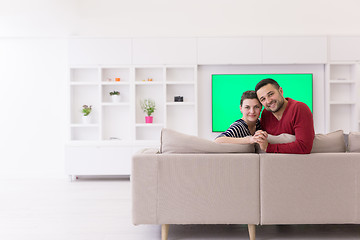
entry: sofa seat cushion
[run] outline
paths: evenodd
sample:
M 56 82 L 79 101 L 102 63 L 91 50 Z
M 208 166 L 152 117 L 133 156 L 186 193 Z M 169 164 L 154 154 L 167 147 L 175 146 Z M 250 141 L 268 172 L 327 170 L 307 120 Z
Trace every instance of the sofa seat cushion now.
M 184 134 L 170 129 L 164 128 L 161 133 L 161 143 L 160 152 L 164 154 L 179 153 L 255 153 L 255 148 L 253 144 L 230 144 L 218 143 L 195 136 Z

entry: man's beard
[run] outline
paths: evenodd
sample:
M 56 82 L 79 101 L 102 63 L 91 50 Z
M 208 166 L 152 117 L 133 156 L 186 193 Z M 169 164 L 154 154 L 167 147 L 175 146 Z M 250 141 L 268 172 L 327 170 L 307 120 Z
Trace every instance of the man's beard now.
M 282 100 L 274 100 L 278 102 L 278 105 L 276 109 L 275 110 L 271 110 L 268 106 L 266 109 L 270 112 L 275 113 L 279 111 L 282 107 L 283 106 L 285 101 L 284 102 L 284 98 L 280 99 Z

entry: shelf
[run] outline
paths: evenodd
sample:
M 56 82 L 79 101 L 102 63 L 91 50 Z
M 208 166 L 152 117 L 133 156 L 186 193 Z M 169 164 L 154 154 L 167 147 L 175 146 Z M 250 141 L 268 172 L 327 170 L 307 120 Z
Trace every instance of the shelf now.
M 193 102 L 167 102 L 166 105 L 169 106 L 192 106 L 196 104 Z
M 179 81 L 175 81 L 173 82 L 169 81 L 165 83 L 168 85 L 194 85 L 195 83 L 191 81 L 185 81 L 183 82 Z
M 159 147 L 160 145 L 160 140 L 136 140 L 133 144 L 133 146 L 144 146 L 144 145 L 148 146 Z
M 351 101 L 352 102 L 346 101 L 332 101 L 331 100 L 330 105 L 355 105 L 356 103 L 357 102 Z
M 99 127 L 99 125 L 97 124 L 70 124 L 70 127 L 74 127 L 78 128 L 79 126 L 79 128 L 94 127 Z
M 164 82 L 149 81 L 139 81 L 134 83 L 136 84 L 134 85 L 162 85 L 163 83 Z
M 330 80 L 330 83 L 333 84 L 355 84 L 356 82 L 357 81 L 349 80 Z
M 152 127 L 163 127 L 163 124 L 159 123 L 161 124 L 151 123 L 138 123 L 137 122 L 136 127 L 147 127 L 151 128 Z
M 102 106 L 130 106 L 130 103 L 126 102 L 115 103 L 111 102 L 104 102 L 103 101 Z
M 71 82 L 70 85 L 75 86 L 96 86 L 100 84 L 97 82 Z
M 66 143 L 66 145 L 71 146 L 85 146 L 83 147 L 92 146 L 133 146 L 134 143 L 132 141 L 120 140 L 96 140 L 92 141 L 80 140 L 71 140 Z
M 101 82 L 101 85 L 128 85 L 131 83 L 129 82 L 122 81 L 118 82 Z

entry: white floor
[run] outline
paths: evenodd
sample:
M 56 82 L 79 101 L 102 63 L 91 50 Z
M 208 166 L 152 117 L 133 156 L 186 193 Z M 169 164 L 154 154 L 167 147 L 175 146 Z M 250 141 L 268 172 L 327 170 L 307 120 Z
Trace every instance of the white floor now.
M 61 240 L 160 240 L 160 227 L 155 225 L 133 226 L 131 222 L 131 187 L 128 179 L 97 179 L 93 180 L 87 179 L 81 179 L 71 183 L 68 179 L 26 180 L 8 180 L 0 179 L 0 240 L 7 240 Z M 360 239 L 360 225 L 299 225 L 297 226 L 257 226 L 257 240 L 277 240 L 290 239 L 294 240 L 337 239 Z M 213 240 L 248 239 L 247 229 L 246 225 L 179 225 L 170 227 L 169 240 L 193 240 L 208 239 Z

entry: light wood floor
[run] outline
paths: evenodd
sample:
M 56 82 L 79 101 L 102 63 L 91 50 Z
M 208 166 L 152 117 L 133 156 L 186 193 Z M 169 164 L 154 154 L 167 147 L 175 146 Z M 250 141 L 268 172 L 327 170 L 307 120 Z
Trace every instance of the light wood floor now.
M 0 240 L 110 240 L 160 240 L 160 226 L 152 225 L 133 226 L 131 220 L 131 187 L 128 179 L 97 179 L 93 180 L 83 179 L 73 182 L 66 179 L 22 180 L 12 180 L 0 179 Z M 279 240 L 290 239 L 294 240 L 337 239 L 360 239 L 360 225 L 300 225 L 296 226 L 257 226 L 257 240 Z M 179 225 L 170 227 L 169 240 L 197 240 L 201 239 L 220 240 L 248 239 L 247 226 L 243 225 Z

